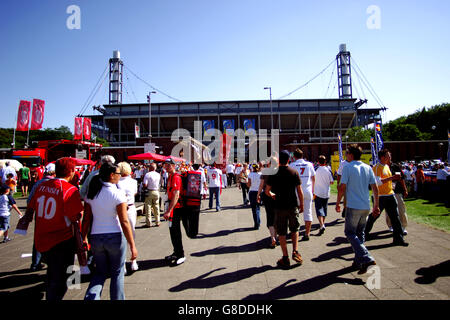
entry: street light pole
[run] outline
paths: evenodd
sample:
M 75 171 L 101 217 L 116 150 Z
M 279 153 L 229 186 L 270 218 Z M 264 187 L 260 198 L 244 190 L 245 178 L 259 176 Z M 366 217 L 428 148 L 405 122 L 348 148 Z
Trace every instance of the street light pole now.
M 149 138 L 149 142 L 151 142 L 151 136 L 152 138 L 151 131 L 151 94 L 156 94 L 156 91 L 150 91 L 147 97 L 147 98 L 149 105 L 149 132 L 148 136 Z
M 271 133 L 273 129 L 273 117 L 272 104 L 272 100 L 271 87 L 264 87 L 265 91 L 266 90 L 268 89 L 270 94 L 270 108 L 271 112 L 270 110 L 271 114 Z

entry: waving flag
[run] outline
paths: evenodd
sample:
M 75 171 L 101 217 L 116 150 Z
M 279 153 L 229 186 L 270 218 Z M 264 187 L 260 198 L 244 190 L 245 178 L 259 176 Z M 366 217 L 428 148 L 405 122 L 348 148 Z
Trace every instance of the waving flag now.
M 84 118 L 83 121 L 83 131 L 84 139 L 86 140 L 90 140 L 91 138 L 91 119 L 89 118 Z
M 42 128 L 43 121 L 44 117 L 44 112 L 45 100 L 33 99 L 33 106 L 31 122 L 31 126 L 30 130 L 38 130 Z
M 382 137 L 381 122 L 375 122 L 375 130 L 376 144 L 377 148 L 376 151 L 378 152 L 384 148 L 384 145 Z
M 139 138 L 140 136 L 140 129 L 139 125 L 135 124 L 135 138 Z
M 343 160 L 342 144 L 341 136 L 342 135 L 338 134 L 338 145 L 339 157 L 339 161 L 342 162 Z
M 31 107 L 31 103 L 32 102 L 28 101 L 21 100 L 19 106 L 18 113 L 16 130 L 19 131 L 28 131 L 29 125 L 30 111 Z
M 82 124 L 83 118 L 79 117 L 77 117 L 75 118 L 74 133 L 74 140 L 82 140 L 83 130 L 83 122 Z

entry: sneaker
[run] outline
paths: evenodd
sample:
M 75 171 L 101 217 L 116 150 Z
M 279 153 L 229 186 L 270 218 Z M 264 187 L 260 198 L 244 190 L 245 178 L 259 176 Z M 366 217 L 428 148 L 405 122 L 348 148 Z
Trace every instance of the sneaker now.
M 325 233 L 325 228 L 320 228 L 319 232 L 318 232 L 317 236 L 319 236 L 323 235 L 324 231 Z
M 360 269 L 357 274 L 362 275 L 360 274 L 365 274 L 370 266 L 375 265 L 376 265 L 376 262 L 375 261 L 371 261 L 367 263 L 364 263 L 362 264 Z
M 32 272 L 39 271 L 43 269 L 43 265 L 44 264 L 40 263 L 37 265 L 33 265 L 30 267 L 30 271 Z
M 300 242 L 301 241 L 309 241 L 309 236 L 305 235 L 301 238 Z
M 389 231 L 392 232 L 393 232 L 393 228 L 391 227 L 389 227 Z
M 276 241 L 272 241 L 269 247 L 272 249 L 276 248 L 277 245 Z
M 292 259 L 297 262 L 297 263 L 301 265 L 303 261 L 301 255 L 297 252 L 299 251 L 293 251 L 292 255 Z
M 1 242 L 5 243 L 11 241 L 12 239 L 8 237 L 4 237 L 3 241 Z
M 283 256 L 282 258 L 277 261 L 277 266 L 283 269 L 288 269 L 290 266 L 290 262 L 288 257 L 287 256 Z
M 408 233 L 406 229 L 403 230 L 403 235 L 407 235 Z
M 184 256 L 180 257 L 176 257 L 176 255 L 173 260 L 172 259 L 171 264 L 174 266 L 179 265 L 185 262 L 186 258 Z
M 136 260 L 133 260 L 131 264 L 131 270 L 133 271 L 137 271 L 139 268 L 137 263 Z

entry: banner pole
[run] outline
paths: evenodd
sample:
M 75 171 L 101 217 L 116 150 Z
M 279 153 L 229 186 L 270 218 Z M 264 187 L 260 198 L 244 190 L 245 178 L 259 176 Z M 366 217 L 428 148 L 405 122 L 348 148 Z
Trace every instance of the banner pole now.
M 16 114 L 15 121 L 16 125 L 14 127 L 13 140 L 12 147 L 14 150 L 15 146 L 15 141 L 16 131 L 17 123 L 18 115 L 18 111 Z

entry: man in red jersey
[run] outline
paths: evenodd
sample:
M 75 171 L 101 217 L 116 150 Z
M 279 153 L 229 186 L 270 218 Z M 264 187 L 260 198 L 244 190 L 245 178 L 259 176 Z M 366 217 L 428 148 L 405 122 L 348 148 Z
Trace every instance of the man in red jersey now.
M 47 283 L 46 300 L 62 300 L 67 290 L 66 282 L 69 275 L 67 272 L 68 267 L 74 264 L 74 258 L 76 250 L 76 244 L 72 228 L 72 223 L 80 219 L 82 215 L 83 208 L 79 192 L 77 188 L 68 182 L 72 180 L 75 172 L 75 163 L 73 159 L 67 158 L 61 158 L 56 161 L 55 166 L 56 178 L 42 182 L 37 188 L 33 196 L 28 205 L 28 209 L 33 209 L 35 213 L 35 232 L 34 237 L 36 250 L 42 253 L 43 260 L 47 263 L 48 267 L 47 272 Z
M 169 175 L 167 186 L 167 193 L 169 202 L 164 214 L 164 219 L 169 221 L 169 230 L 172 244 L 174 248 L 174 252 L 170 255 L 164 258 L 173 266 L 182 264 L 185 260 L 185 258 L 182 241 L 181 226 L 181 222 L 185 212 L 179 200 L 182 187 L 182 180 L 180 175 L 175 170 L 175 164 L 172 159 L 165 160 L 165 168 Z

